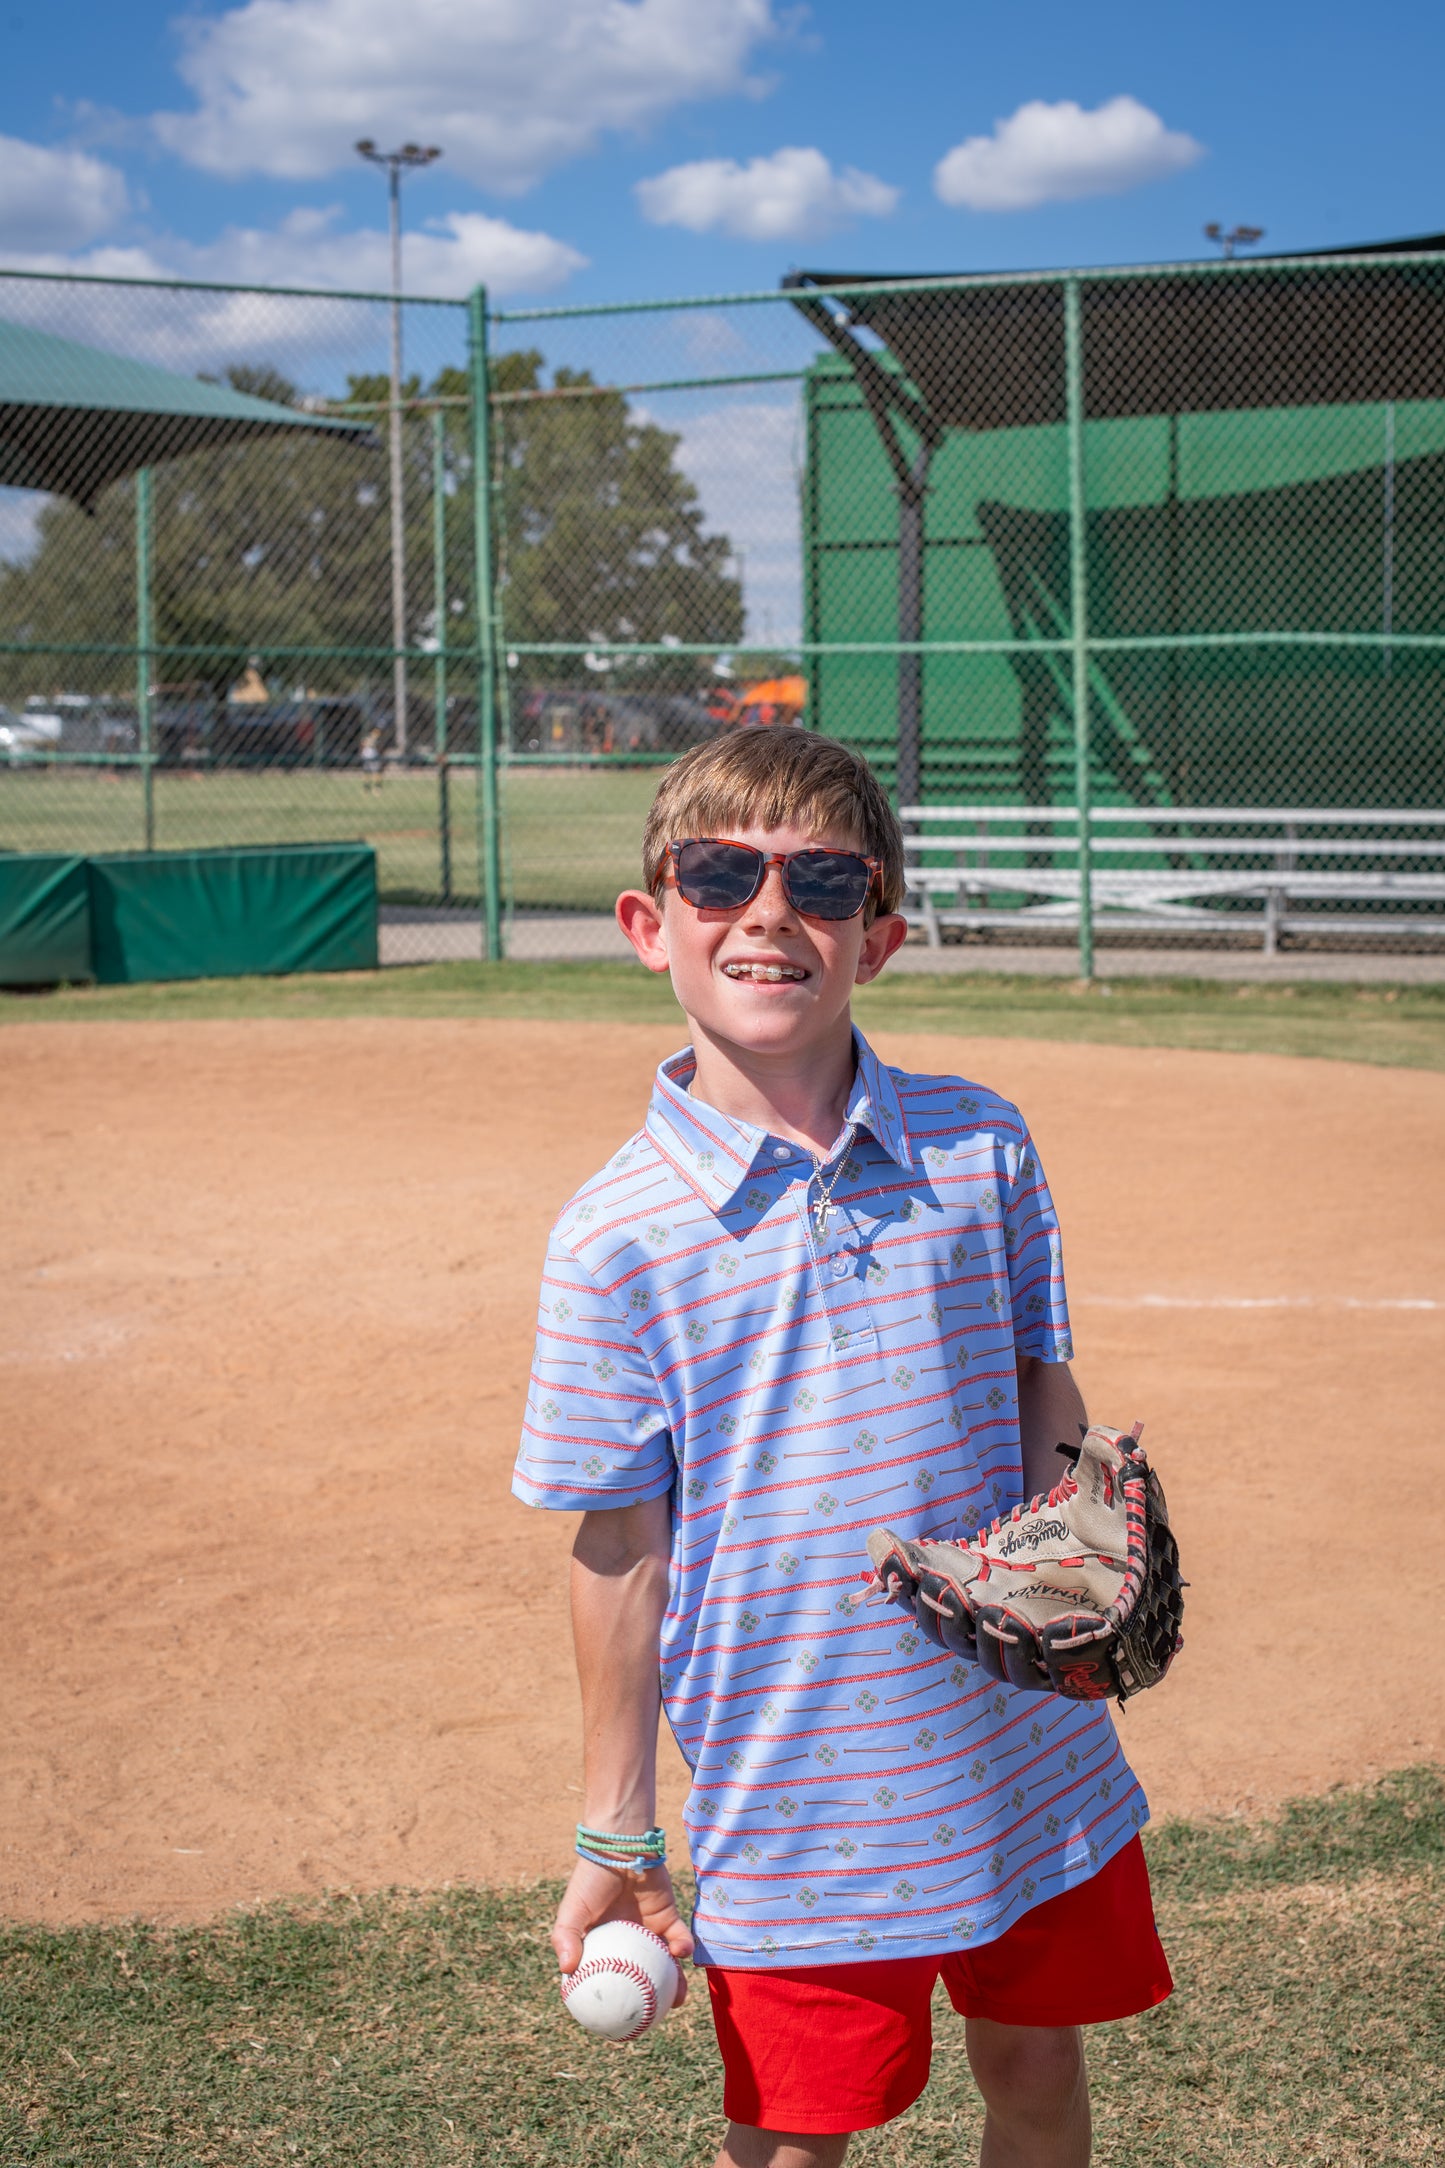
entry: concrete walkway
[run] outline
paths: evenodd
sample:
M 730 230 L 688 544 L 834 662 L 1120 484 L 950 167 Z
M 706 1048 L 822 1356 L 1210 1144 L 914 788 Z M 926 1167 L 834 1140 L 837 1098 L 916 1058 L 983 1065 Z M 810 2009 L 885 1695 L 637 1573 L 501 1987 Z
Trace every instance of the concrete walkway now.
M 1099 978 L 1184 977 L 1247 983 L 1445 984 L 1445 942 L 1428 950 L 1399 944 L 1387 948 L 1287 949 L 1270 958 L 1255 947 L 1202 947 L 1170 942 L 1150 947 L 1105 944 L 1095 950 Z M 913 938 L 888 967 L 896 973 L 951 975 L 986 973 L 1073 977 L 1077 954 L 1071 943 L 1014 945 L 976 940 L 935 949 Z M 519 961 L 627 961 L 633 954 L 609 915 L 519 913 L 509 922 L 506 939 L 509 959 Z M 415 907 L 384 907 L 381 914 L 381 960 L 384 965 L 481 959 L 481 920 L 476 914 Z

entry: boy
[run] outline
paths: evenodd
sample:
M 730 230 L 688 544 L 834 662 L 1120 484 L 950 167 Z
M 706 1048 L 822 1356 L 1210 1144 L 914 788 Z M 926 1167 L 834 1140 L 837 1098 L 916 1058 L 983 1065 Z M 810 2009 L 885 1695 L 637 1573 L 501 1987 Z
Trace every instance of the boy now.
M 1056 1445 L 1081 1435 L 1054 1208 L 1019 1112 L 979 1085 L 886 1070 L 850 1023 L 851 987 L 874 979 L 905 936 L 900 830 L 868 766 L 845 747 L 808 732 L 746 732 L 709 741 L 673 765 L 656 795 L 644 837 L 645 888 L 619 898 L 618 921 L 646 966 L 670 972 L 692 1044 L 660 1067 L 645 1126 L 561 1213 L 544 1268 L 539 1340 L 515 1489 L 530 1502 L 580 1511 L 571 1602 L 584 1718 L 584 1812 L 575 1867 L 551 1936 L 564 1972 L 575 1969 L 584 1932 L 606 1917 L 640 1918 L 682 1958 L 692 1953 L 652 1825 L 658 1695 L 694 1778 L 685 1818 L 699 1889 L 693 1926 L 724 2060 L 729 2168 L 835 2168 L 850 2134 L 901 2114 L 927 2083 L 930 1991 L 942 1972 L 985 2104 L 984 2168 L 1085 2168 L 1090 2116 L 1079 2025 L 1144 2010 L 1171 1992 L 1137 1835 L 1148 1811 L 1104 1708 L 1003 1688 L 860 1599 L 870 1527 L 957 1537 L 1057 1481 Z

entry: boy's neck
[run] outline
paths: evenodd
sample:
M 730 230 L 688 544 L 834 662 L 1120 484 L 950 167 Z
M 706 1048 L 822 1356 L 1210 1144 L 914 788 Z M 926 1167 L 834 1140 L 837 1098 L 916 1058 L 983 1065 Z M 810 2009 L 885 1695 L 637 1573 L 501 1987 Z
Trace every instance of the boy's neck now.
M 846 1012 L 824 1041 L 783 1053 L 761 1053 L 712 1036 L 695 1019 L 689 1018 L 697 1067 L 689 1089 L 690 1095 L 729 1117 L 798 1143 L 822 1156 L 835 1144 L 844 1124 L 856 1066 L 850 1019 Z

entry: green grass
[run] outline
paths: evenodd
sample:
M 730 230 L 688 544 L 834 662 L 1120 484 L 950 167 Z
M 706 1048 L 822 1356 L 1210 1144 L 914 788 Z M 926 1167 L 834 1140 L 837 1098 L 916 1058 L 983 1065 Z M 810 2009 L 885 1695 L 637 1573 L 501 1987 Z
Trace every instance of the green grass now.
M 710 2161 L 720 2126 L 718 2071 L 703 1991 L 648 2040 L 611 2050 L 575 2030 L 558 2003 L 545 1931 L 557 1890 L 539 1885 L 273 1904 L 207 1925 L 166 1931 L 143 1924 L 56 1931 L 21 1925 L 0 1932 L 0 2156 L 9 2168 L 293 2168 L 684 2168 Z M 1098 2160 L 1110 2168 L 1381 2168 L 1438 2161 L 1445 2116 L 1445 2003 L 1439 1961 L 1440 1902 L 1445 1895 L 1445 1787 L 1440 1770 L 1420 1769 L 1292 1805 L 1270 1824 L 1172 1824 L 1147 1834 L 1158 1912 L 1178 1991 L 1165 2006 L 1090 2035 Z M 856 2143 L 858 2168 L 903 2168 L 975 2158 L 980 2116 L 956 2020 L 940 2007 L 933 2084 L 905 2119 Z
M 503 771 L 501 791 L 506 882 L 516 909 L 542 905 L 609 913 L 620 890 L 636 885 L 641 876 L 641 840 L 645 818 L 660 779 L 657 768 L 643 767 L 614 771 L 511 769 Z
M 1078 981 L 982 974 L 898 977 L 860 991 L 855 1010 L 863 1029 L 1033 1038 L 1336 1058 L 1430 1069 L 1445 1069 L 1445 987 L 1247 986 L 1192 980 L 1104 980 L 1085 990 Z M 459 963 L 402 968 L 375 974 L 239 979 L 0 995 L 0 1020 L 182 1019 L 187 1017 L 488 1016 L 682 1024 L 668 984 L 627 963 L 486 965 Z
M 413 770 L 389 774 L 379 789 L 369 789 L 359 771 L 300 768 L 193 773 L 159 770 L 155 778 L 156 842 L 164 848 L 363 839 L 375 846 L 382 894 L 393 899 L 436 895 L 440 885 L 439 786 L 436 774 Z M 642 824 L 657 780 L 654 769 L 609 771 L 564 768 L 503 770 L 502 795 L 508 879 L 516 906 L 608 911 L 617 892 L 637 879 Z M 0 850 L 90 853 L 140 849 L 144 841 L 142 785 L 137 771 L 37 769 L 0 772 Z M 457 769 L 449 788 L 453 892 L 475 899 L 478 889 L 475 773 Z

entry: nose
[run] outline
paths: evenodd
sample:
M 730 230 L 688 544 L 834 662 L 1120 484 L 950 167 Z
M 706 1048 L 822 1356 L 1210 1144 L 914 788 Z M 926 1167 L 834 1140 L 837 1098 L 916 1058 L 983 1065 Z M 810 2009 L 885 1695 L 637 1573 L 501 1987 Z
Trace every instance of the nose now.
M 744 925 L 762 930 L 775 929 L 784 926 L 797 926 L 797 917 L 783 887 L 781 865 L 771 863 L 766 866 L 763 884 L 744 912 Z

